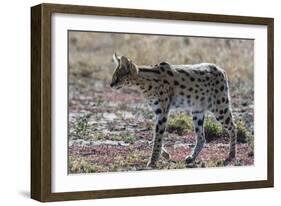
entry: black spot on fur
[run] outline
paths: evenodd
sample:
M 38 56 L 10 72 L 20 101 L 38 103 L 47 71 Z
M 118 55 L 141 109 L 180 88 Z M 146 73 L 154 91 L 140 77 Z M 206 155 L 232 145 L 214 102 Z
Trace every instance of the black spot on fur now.
M 195 129 L 196 133 L 199 132 L 199 128 L 196 127 Z
M 155 79 L 153 79 L 153 81 L 158 82 L 161 80 Z
M 222 92 L 224 90 L 224 86 L 221 86 L 220 89 Z
M 194 90 L 193 89 L 191 86 L 189 89 L 190 92 Z
M 168 120 L 166 119 L 168 118 L 164 117 L 163 116 L 162 123 L 164 123 Z
M 159 104 L 159 102 L 157 101 L 155 101 L 154 104 L 155 105 Z
M 195 81 L 195 80 L 192 76 L 190 79 L 191 81 Z
M 188 100 L 191 96 L 192 95 L 187 95 Z
M 221 101 L 224 103 L 225 102 L 225 98 L 223 96 Z
M 205 99 L 205 97 L 201 97 L 200 101 L 204 101 Z
M 148 90 L 151 90 L 152 88 L 151 84 L 150 86 L 149 84 Z
M 214 71 L 217 71 L 217 68 L 213 65 L 209 65 L 209 68 Z
M 197 117 L 195 116 L 193 116 L 193 120 L 196 121 L 197 119 Z
M 158 132 L 162 135 L 163 134 L 165 130 L 160 130 L 160 132 Z
M 169 83 L 167 80 L 163 80 L 164 85 L 165 84 L 169 84 Z
M 163 66 L 160 66 L 160 69 L 163 73 L 165 70 Z
M 203 124 L 203 120 L 199 119 L 197 123 L 198 123 L 199 126 L 202 126 Z
M 162 62 L 158 65 L 164 65 L 162 66 L 168 65 L 170 65 L 166 62 Z
M 215 83 L 218 84 L 219 84 L 219 81 L 217 79 Z
M 230 117 L 228 117 L 225 121 L 226 124 L 229 124 L 230 120 Z
M 194 97 L 197 99 L 200 97 L 198 96 Z
M 179 92 L 181 93 L 179 94 L 183 96 L 185 94 L 183 92 Z
M 191 75 L 186 71 L 182 69 L 175 69 L 180 73 L 182 73 L 186 75 L 187 76 Z
M 156 128 L 156 132 L 160 131 L 159 130 L 159 125 L 157 123 Z
M 155 112 L 157 114 L 161 114 L 162 112 L 162 110 L 158 108 Z
M 170 70 L 167 70 L 167 74 L 171 76 L 175 76 L 174 75 Z
M 139 68 L 139 71 L 142 72 L 151 73 L 160 74 L 160 71 L 157 69 L 149 69 L 143 68 Z
M 218 91 L 219 90 L 215 89 L 215 93 L 218 93 Z
M 224 111 L 224 113 L 227 113 L 228 109 L 229 108 L 225 108 Z
M 217 100 L 217 104 L 220 104 L 221 103 L 220 100 Z
M 175 80 L 174 83 L 174 85 L 177 85 L 175 86 L 179 85 L 179 82 Z
M 181 85 L 180 88 L 185 89 L 187 87 L 185 85 Z
M 162 95 L 163 95 L 163 91 L 160 91 L 159 94 Z
M 208 99 L 208 102 L 212 102 L 210 101 L 212 100 L 210 96 Z

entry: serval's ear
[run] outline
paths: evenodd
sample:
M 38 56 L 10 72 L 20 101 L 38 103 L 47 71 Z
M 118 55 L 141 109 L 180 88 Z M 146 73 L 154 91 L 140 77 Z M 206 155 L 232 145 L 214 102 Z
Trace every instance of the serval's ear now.
M 138 73 L 138 69 L 137 67 L 131 60 L 124 56 L 121 56 L 120 61 L 121 68 L 122 68 L 129 74 L 133 75 L 133 76 L 137 74 Z
M 113 55 L 113 60 L 118 67 L 120 63 L 120 57 L 118 57 L 118 54 L 117 56 L 116 51 Z
M 129 70 L 132 75 L 132 76 L 136 76 L 138 73 L 138 66 L 131 61 L 130 60 L 130 65 Z
M 130 63 L 130 61 L 127 57 L 123 56 L 121 56 L 120 61 L 120 63 L 121 67 L 127 70 L 129 70 L 130 66 L 131 61 Z

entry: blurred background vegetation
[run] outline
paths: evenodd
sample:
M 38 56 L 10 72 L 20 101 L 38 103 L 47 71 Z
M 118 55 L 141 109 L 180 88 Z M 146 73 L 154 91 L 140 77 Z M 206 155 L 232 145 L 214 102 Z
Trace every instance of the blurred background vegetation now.
M 254 62 L 253 60 L 254 40 L 231 39 L 186 37 L 170 36 L 138 35 L 134 34 L 103 33 L 89 32 L 69 32 L 69 70 L 70 74 L 74 74 L 87 76 L 92 75 L 94 78 L 107 81 L 111 79 L 112 71 L 114 67 L 112 63 L 112 56 L 114 52 L 128 57 L 138 65 L 154 65 L 163 61 L 169 62 L 171 64 L 194 64 L 204 62 L 208 62 L 216 64 L 227 71 L 230 81 L 241 81 L 251 88 L 253 87 L 253 70 Z

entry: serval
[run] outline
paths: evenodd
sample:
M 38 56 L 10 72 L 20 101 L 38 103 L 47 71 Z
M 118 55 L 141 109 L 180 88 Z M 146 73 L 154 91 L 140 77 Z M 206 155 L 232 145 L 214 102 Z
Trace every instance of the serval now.
M 153 151 L 147 166 L 154 169 L 161 153 L 165 158 L 169 159 L 169 154 L 162 146 L 163 138 L 170 109 L 180 108 L 192 114 L 193 123 L 197 138 L 196 144 L 191 155 L 187 156 L 185 160 L 187 164 L 192 164 L 204 146 L 205 141 L 204 128 L 204 118 L 207 111 L 213 113 L 215 117 L 221 124 L 228 133 L 230 138 L 230 146 L 228 158 L 224 161 L 229 161 L 236 157 L 236 127 L 233 120 L 230 99 L 228 83 L 228 79 L 225 71 L 214 64 L 207 63 L 203 63 L 191 65 L 173 65 L 163 62 L 154 66 L 138 66 L 125 56 L 118 57 L 115 52 L 113 59 L 117 66 L 113 74 L 112 81 L 110 85 L 113 88 L 118 89 L 124 86 L 134 88 L 141 92 L 156 115 L 156 120 L 153 141 Z

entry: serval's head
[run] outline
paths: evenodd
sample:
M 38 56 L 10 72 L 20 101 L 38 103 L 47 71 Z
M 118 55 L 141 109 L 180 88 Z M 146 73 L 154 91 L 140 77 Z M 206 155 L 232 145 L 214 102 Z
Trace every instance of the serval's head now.
M 115 89 L 119 89 L 124 86 L 132 86 L 132 80 L 137 76 L 138 70 L 136 65 L 130 60 L 127 57 L 123 56 L 119 57 L 115 52 L 113 55 L 113 59 L 116 65 L 112 78 L 112 82 L 111 82 L 110 86 Z

